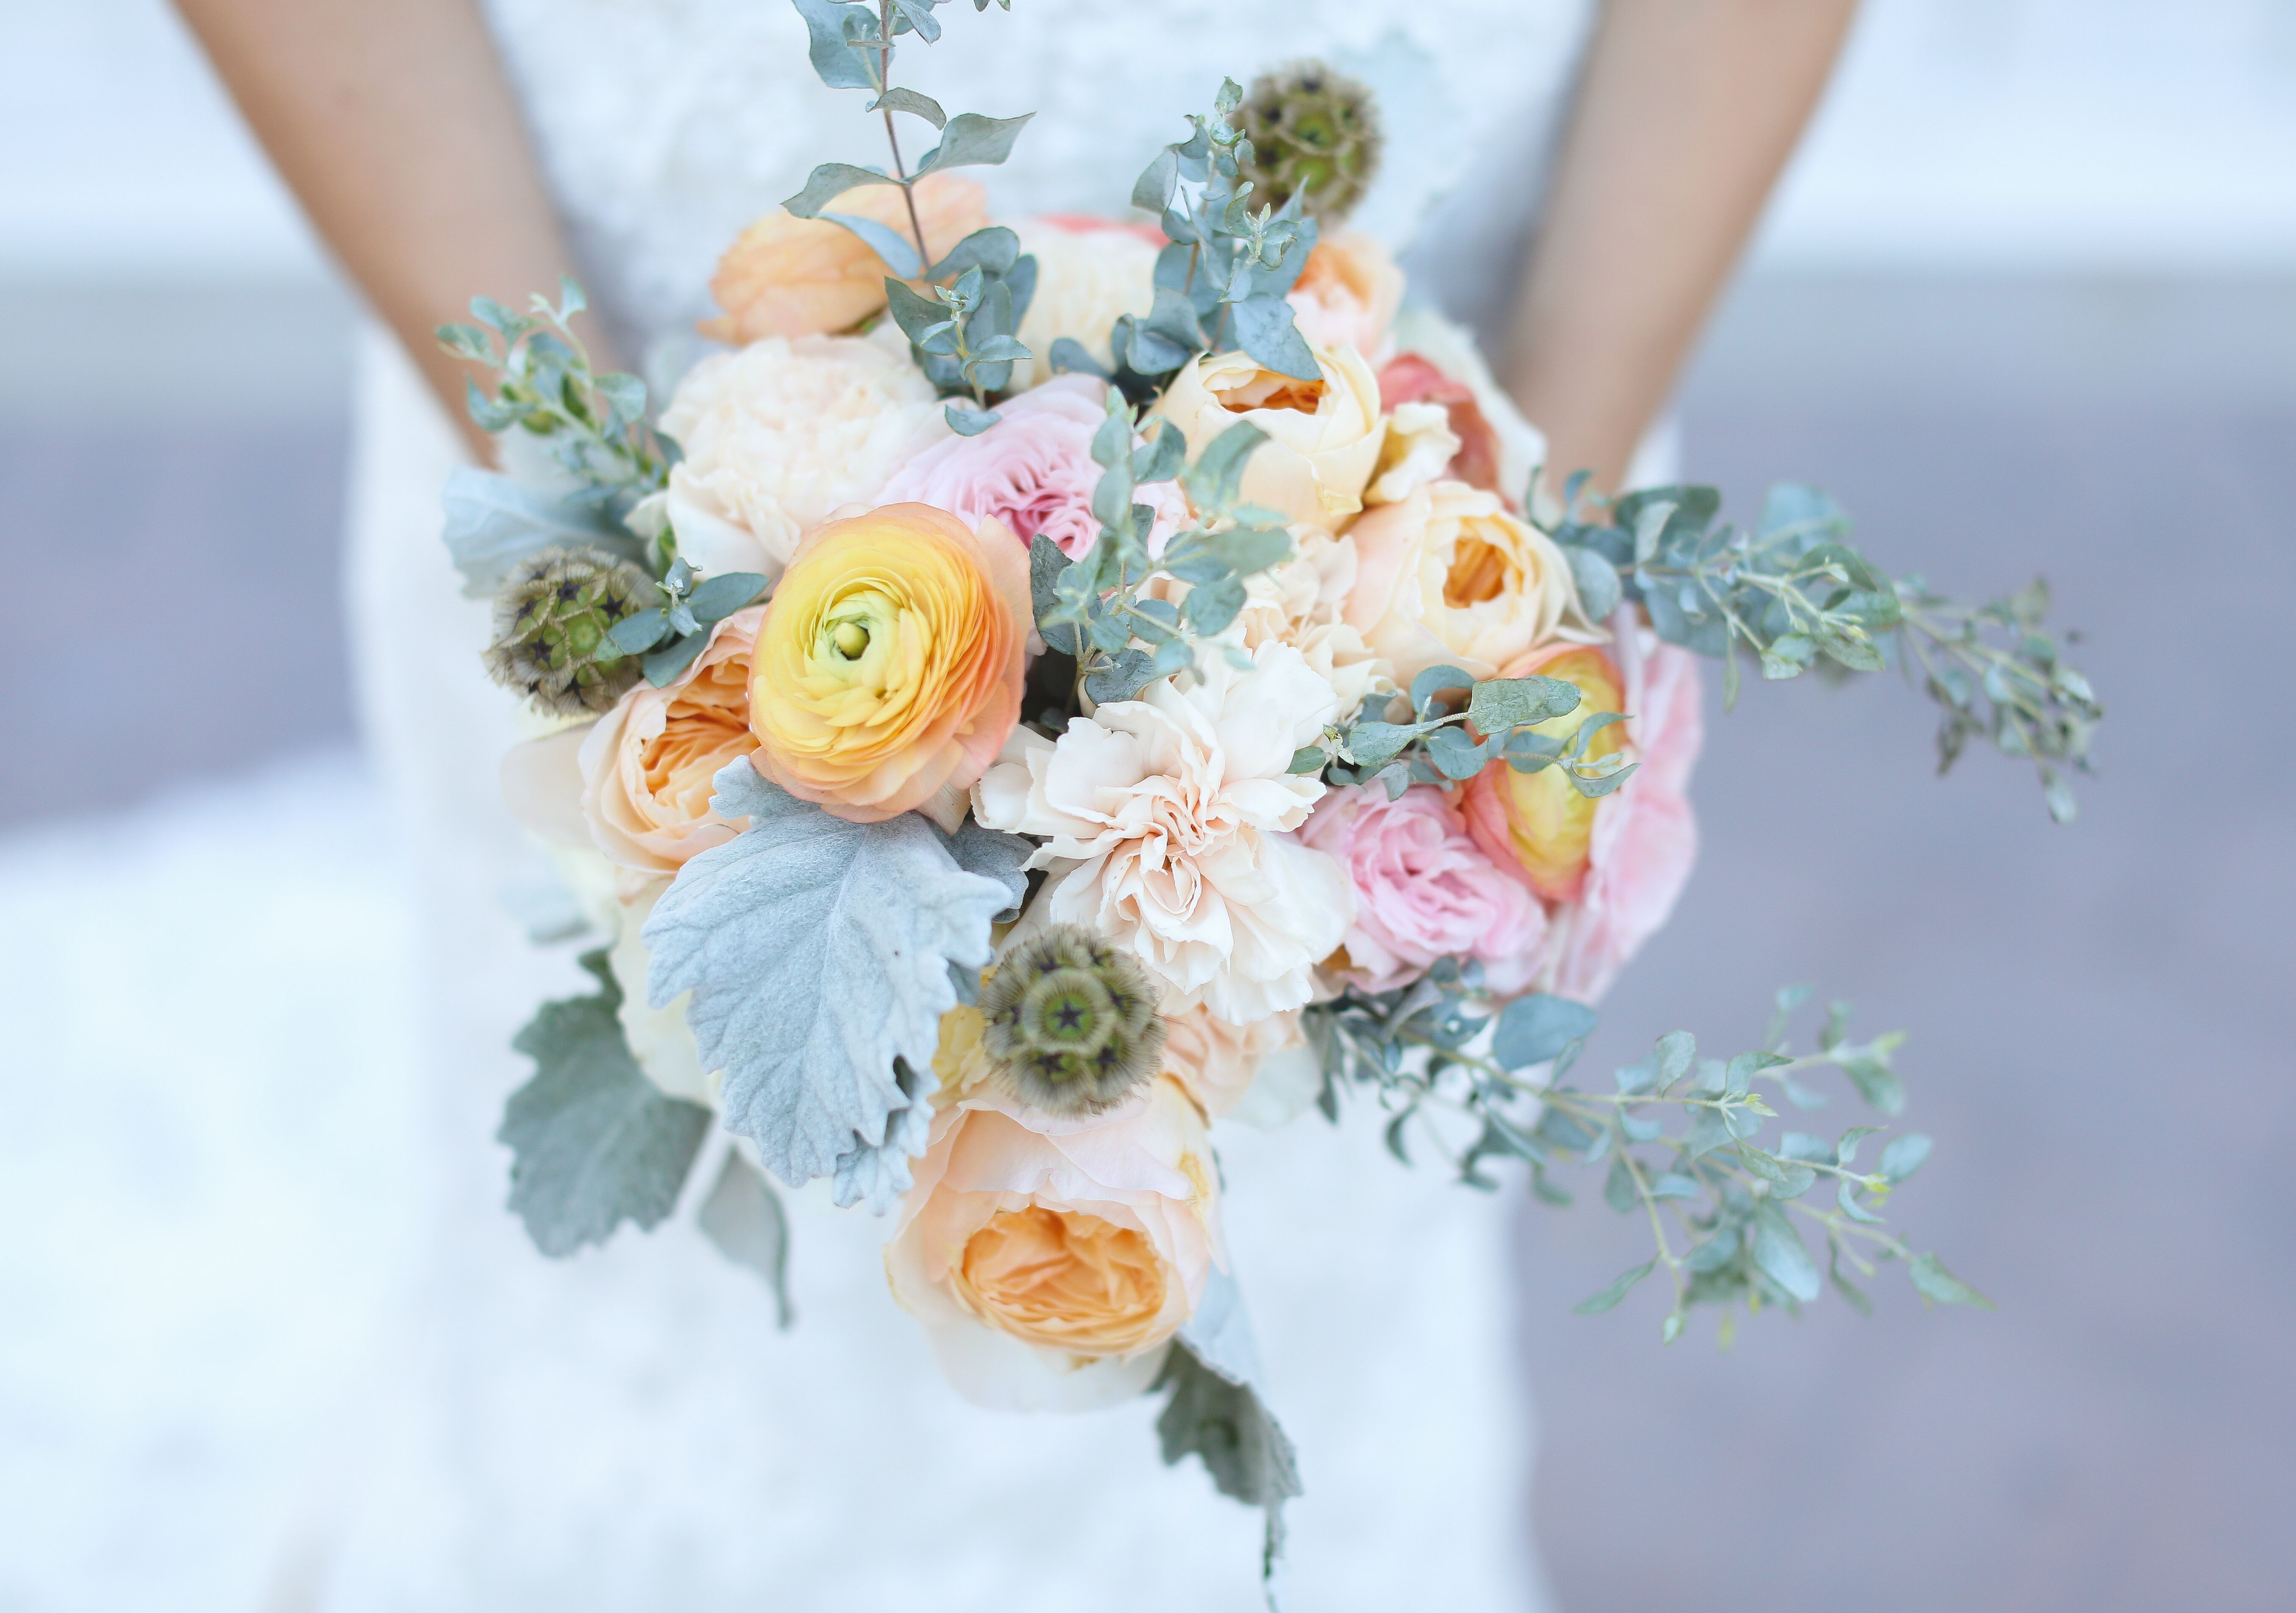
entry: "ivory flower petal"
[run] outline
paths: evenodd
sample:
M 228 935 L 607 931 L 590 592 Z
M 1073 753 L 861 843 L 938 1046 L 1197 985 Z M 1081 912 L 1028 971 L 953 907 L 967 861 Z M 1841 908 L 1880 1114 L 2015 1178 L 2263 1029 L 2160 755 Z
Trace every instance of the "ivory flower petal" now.
M 1037 900 L 1048 920 L 1089 925 L 1138 958 L 1168 987 L 1168 1010 L 1200 1003 L 1232 1023 L 1247 1024 L 1308 1002 L 1314 964 L 1336 946 L 1353 914 L 1353 891 L 1339 865 L 1291 836 L 1325 789 L 1317 778 L 1288 774 L 1290 757 L 1320 733 L 1337 711 L 1332 689 L 1289 644 L 1263 644 L 1243 671 L 1210 654 L 1194 674 L 1152 683 L 1136 700 L 1110 703 L 1071 723 L 1056 743 L 1023 729 L 973 790 L 973 813 L 988 827 L 1045 837 L 1030 864 L 1056 870 Z
M 1197 356 L 1181 370 L 1156 409 L 1184 432 L 1192 457 L 1238 421 L 1249 421 L 1269 437 L 1249 461 L 1241 483 L 1244 500 L 1277 511 L 1292 521 L 1335 530 L 1358 510 L 1383 439 L 1379 387 L 1370 369 L 1354 348 L 1313 348 L 1322 379 L 1305 382 L 1264 369 L 1242 351 Z
M 1037 258 L 1038 282 L 1016 336 L 1034 356 L 1013 374 L 1016 386 L 1039 386 L 1054 379 L 1049 357 L 1053 343 L 1062 337 L 1078 341 L 1103 366 L 1113 363 L 1108 340 L 1115 321 L 1126 313 L 1144 318 L 1153 307 L 1155 263 L 1161 240 L 1157 232 L 1088 217 L 1054 215 L 1016 225 L 1021 251 Z

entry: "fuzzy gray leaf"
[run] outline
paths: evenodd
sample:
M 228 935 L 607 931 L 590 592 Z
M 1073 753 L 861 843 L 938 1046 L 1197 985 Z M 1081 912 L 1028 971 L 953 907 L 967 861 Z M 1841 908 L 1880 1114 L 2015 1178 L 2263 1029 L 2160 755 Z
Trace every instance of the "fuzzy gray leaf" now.
M 509 1208 L 521 1216 L 535 1244 L 545 1255 L 562 1258 L 586 1243 L 603 1243 L 625 1219 L 648 1231 L 671 1212 L 709 1120 L 707 1109 L 667 1095 L 644 1077 L 629 1051 L 617 1011 L 622 996 L 598 953 L 583 959 L 603 983 L 598 995 L 545 1003 L 512 1041 L 513 1049 L 536 1060 L 537 1075 L 509 1097 L 496 1139 L 514 1150 Z
M 736 1151 L 728 1153 L 723 1169 L 696 1216 L 701 1229 L 727 1257 L 755 1271 L 767 1281 L 775 1298 L 778 1326 L 786 1331 L 795 1321 L 786 1283 L 790 1238 L 787 1216 L 772 1185 Z
M 622 560 L 643 561 L 643 543 L 600 507 L 561 499 L 496 472 L 460 465 L 449 472 L 442 495 L 446 518 L 442 534 L 454 562 L 464 577 L 463 596 L 490 600 L 520 561 L 546 547 L 586 545 L 602 549 Z
M 1012 902 L 1006 882 L 961 869 L 933 825 L 914 813 L 870 825 L 838 819 L 765 782 L 743 758 L 716 775 L 714 805 L 723 816 L 750 818 L 749 831 L 687 862 L 644 927 L 652 956 L 648 996 L 658 1008 L 692 990 L 688 1016 L 705 1068 L 726 1071 L 720 1105 L 726 1128 L 753 1140 L 767 1169 L 791 1184 L 835 1173 L 841 1204 L 865 1193 L 880 1204 L 908 1184 L 907 1154 L 922 1150 L 922 1121 L 940 1015 L 957 1002 L 947 965 L 981 966 L 990 956 L 990 921 Z
M 1265 1403 L 1259 1386 L 1260 1371 L 1248 1319 L 1233 1277 L 1215 1270 L 1195 1314 L 1177 1339 L 1151 1392 L 1168 1388 L 1172 1395 L 1156 1421 L 1164 1462 L 1174 1466 L 1192 1453 L 1201 1458 L 1219 1493 L 1263 1510 L 1267 1519 L 1262 1575 L 1270 1575 L 1283 1548 L 1282 1505 L 1302 1494 L 1294 1446 Z
M 947 848 L 957 864 L 966 872 L 999 880 L 1010 896 L 1010 905 L 994 916 L 996 922 L 1017 917 L 1019 909 L 1026 895 L 1028 881 L 1024 865 L 1036 848 L 1033 843 L 1019 836 L 992 831 L 968 817 L 955 835 L 947 839 Z

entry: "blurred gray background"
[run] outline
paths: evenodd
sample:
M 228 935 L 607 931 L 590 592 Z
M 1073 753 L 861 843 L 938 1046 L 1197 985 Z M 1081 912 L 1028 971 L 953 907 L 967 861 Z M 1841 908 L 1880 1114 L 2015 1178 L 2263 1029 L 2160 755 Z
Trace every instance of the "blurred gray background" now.
M 2001 1304 L 1998 1314 L 1931 1313 L 1886 1272 L 1869 1322 L 1828 1299 L 1800 1322 L 1765 1314 L 1719 1351 L 1709 1319 L 1662 1352 L 1654 1284 L 1600 1319 L 1569 1310 L 1644 1253 L 1588 1181 L 1574 1211 L 1524 1210 L 1523 1353 L 1544 1415 L 1534 1526 L 1565 1609 L 2261 1609 L 2296 1605 L 2279 1529 L 2296 1504 L 2296 1407 L 2283 1360 L 2296 1330 L 2283 1171 L 2296 1071 L 2271 1007 L 2289 970 L 2296 864 L 2283 615 L 2296 574 L 2276 477 L 2296 463 L 2296 7 L 2283 0 L 1873 0 L 1848 65 L 1682 392 L 1686 469 L 1747 511 L 1774 477 L 1822 483 L 1849 505 L 1869 554 L 1962 594 L 2005 591 L 2044 571 L 2111 715 L 2076 825 L 2049 824 L 2029 773 L 1987 752 L 1934 780 L 1925 702 L 1900 684 L 1749 686 L 1734 715 L 1714 709 L 1696 790 L 1706 853 L 1680 913 L 1614 995 L 1587 1067 L 1597 1075 L 1680 1026 L 1718 1052 L 1751 1044 L 1775 987 L 1800 979 L 1856 1002 L 1864 1030 L 1906 1027 L 1906 1118 L 1938 1150 L 1898 1204 L 1915 1237 Z M 138 845 L 287 802 L 371 813 L 356 761 L 336 594 L 352 310 L 158 0 L 0 4 L 0 555 L 14 588 L 0 651 L 0 897 L 25 930 L 62 875 L 94 880 L 99 836 Z M 128 1190 L 103 1107 L 152 1072 L 25 986 L 7 1004 L 28 1040 L 9 1057 L 0 1195 L 13 1232 L 0 1272 L 18 1318 L 0 1337 L 0 1495 L 26 1528 L 0 1551 L 0 1608 L 251 1607 L 324 1386 L 403 1248 L 409 1199 L 315 1181 L 264 1200 L 241 1233 L 250 1281 L 326 1265 L 345 1323 L 289 1348 L 220 1301 L 165 1289 L 157 1311 L 96 1314 L 70 1291 L 81 1204 Z M 204 1405 L 167 1341 L 193 1336 L 268 1372 L 265 1417 Z M 168 1508 L 196 1492 L 211 1519 L 127 1572 L 116 1538 L 71 1511 Z M 333 1216 L 365 1225 L 357 1279 L 263 1230 Z M 336 1117 L 372 1145 L 404 1116 Z M 346 900 L 390 900 L 387 859 Z M 193 1214 L 161 1194 L 138 1227 Z M 90 1360 L 125 1376 L 83 1393 Z

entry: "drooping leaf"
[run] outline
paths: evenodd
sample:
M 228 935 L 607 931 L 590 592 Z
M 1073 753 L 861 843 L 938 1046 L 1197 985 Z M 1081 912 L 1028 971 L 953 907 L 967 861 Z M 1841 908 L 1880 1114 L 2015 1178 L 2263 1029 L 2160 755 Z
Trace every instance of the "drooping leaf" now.
M 778 1327 L 786 1331 L 795 1321 L 786 1281 L 791 1233 L 786 1214 L 774 1186 L 735 1150 L 728 1153 L 722 1171 L 697 1214 L 699 1227 L 727 1257 L 757 1272 L 770 1287 L 775 1304 Z
M 1624 1273 L 1604 1290 L 1578 1304 L 1573 1308 L 1575 1314 L 1601 1314 L 1615 1307 L 1634 1287 L 1654 1269 L 1657 1262 L 1655 1257 L 1651 1261 Z
M 907 281 L 919 277 L 923 267 L 914 245 L 905 234 L 880 222 L 860 216 L 824 210 L 816 215 L 822 220 L 837 224 L 857 236 L 879 257 L 895 275 Z
M 968 269 L 978 266 L 988 275 L 1004 276 L 1013 270 L 1019 258 L 1019 239 L 1014 230 L 1004 225 L 988 225 L 965 235 L 930 272 L 930 278 L 938 282 L 957 277 Z
M 922 1140 L 918 1121 L 935 1084 L 930 1071 L 941 1014 L 956 1003 L 947 964 L 978 967 L 989 959 L 991 919 L 1011 904 L 1006 883 L 961 869 L 933 825 L 914 813 L 868 825 L 836 818 L 765 782 L 744 757 L 718 773 L 713 804 L 724 817 L 751 819 L 747 832 L 687 862 L 643 930 L 652 955 L 648 996 L 658 1008 L 691 990 L 687 1016 L 706 1069 L 725 1070 L 721 1110 L 727 1128 L 751 1139 L 772 1173 L 792 1183 L 838 1172 L 848 1186 L 861 1179 L 848 1156 L 884 1154 L 876 1200 L 907 1186 L 906 1143 Z M 898 1060 L 913 1071 L 906 1091 Z
M 1281 295 L 1255 295 L 1233 304 L 1233 327 L 1239 347 L 1261 366 L 1295 379 L 1312 381 L 1321 379 L 1322 373 L 1310 348 L 1297 329 L 1291 304 Z
M 1773 1201 L 1762 1200 L 1754 1214 L 1752 1250 L 1755 1265 L 1795 1299 L 1807 1303 L 1817 1298 L 1822 1281 L 1804 1242 L 1784 1209 Z
M 644 543 L 597 505 L 562 499 L 501 474 L 461 465 L 449 471 L 442 495 L 446 518 L 442 536 L 463 581 L 464 597 L 491 599 L 520 561 L 549 546 L 591 546 L 631 561 L 644 560 Z
M 1927 1299 L 1936 1303 L 1964 1306 L 1988 1310 L 1996 1309 L 1992 1301 L 1947 1270 L 1933 1254 L 1921 1254 L 1910 1263 L 1909 1274 L 1918 1291 Z
M 1232 1276 L 1215 1270 L 1193 1318 L 1183 1328 L 1150 1392 L 1172 1391 L 1156 1422 L 1165 1464 L 1176 1465 L 1192 1453 L 1201 1459 L 1220 1493 L 1263 1511 L 1267 1518 L 1262 1576 L 1270 1575 L 1283 1549 L 1283 1504 L 1302 1494 L 1294 1446 L 1266 1404 L 1259 1385 L 1262 1373 L 1240 1293 Z
M 910 89 L 897 87 L 889 89 L 871 103 L 870 111 L 888 110 L 909 113 L 932 124 L 936 130 L 946 126 L 947 116 L 938 102 L 928 96 Z
M 512 1047 L 536 1060 L 537 1074 L 508 1099 L 496 1139 L 514 1150 L 509 1207 L 521 1216 L 537 1249 L 554 1258 L 568 1256 L 585 1244 L 603 1242 L 624 1219 L 649 1231 L 671 1212 L 709 1121 L 706 1108 L 666 1094 L 644 1076 L 630 1052 L 618 1013 L 621 995 L 599 951 L 582 960 L 603 983 L 594 995 L 545 1003 L 512 1041 Z

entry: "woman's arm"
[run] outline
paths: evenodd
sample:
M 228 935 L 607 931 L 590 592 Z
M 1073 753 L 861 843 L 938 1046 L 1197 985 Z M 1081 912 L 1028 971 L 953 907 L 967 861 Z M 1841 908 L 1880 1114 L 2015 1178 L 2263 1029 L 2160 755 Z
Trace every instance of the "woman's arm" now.
M 260 140 L 336 257 L 402 340 L 481 459 L 491 446 L 462 409 L 464 367 L 439 350 L 431 332 L 440 322 L 463 317 L 472 292 L 485 290 L 520 307 L 529 291 L 553 291 L 571 263 L 491 39 L 472 0 L 177 0 L 178 8 L 200 39 Z M 608 358 L 588 330 L 583 333 L 603 365 Z
M 1855 8 L 1855 0 L 1605 0 L 1511 333 L 1507 379 L 1525 413 L 1546 433 L 1556 478 L 1587 469 L 1600 489 L 1616 488 L 1639 439 L 1665 403 L 1691 347 L 1824 87 Z

